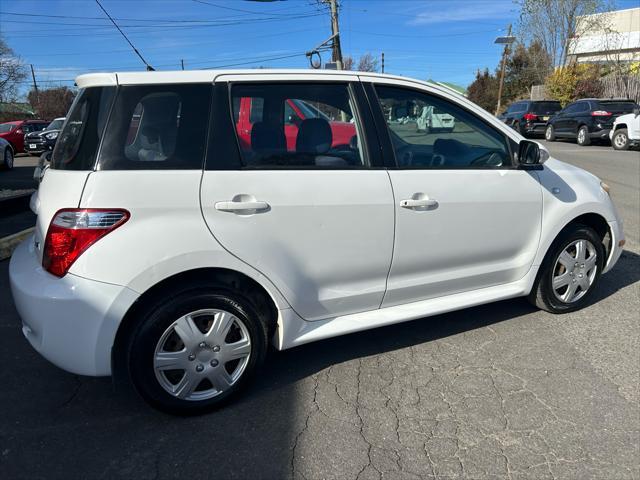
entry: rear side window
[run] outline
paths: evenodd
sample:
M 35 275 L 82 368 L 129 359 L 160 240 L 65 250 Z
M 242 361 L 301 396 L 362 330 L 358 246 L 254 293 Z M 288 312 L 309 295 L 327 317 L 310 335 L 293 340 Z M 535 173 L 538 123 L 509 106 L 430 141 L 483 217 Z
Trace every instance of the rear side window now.
M 367 165 L 363 149 L 361 127 L 356 113 L 355 102 L 347 84 L 302 83 L 298 84 L 265 84 L 233 84 L 231 91 L 231 105 L 234 119 L 248 117 L 242 108 L 250 108 L 249 116 L 251 125 L 249 127 L 236 125 L 236 131 L 243 167 L 266 169 L 297 168 L 361 168 Z
M 108 114 L 115 92 L 115 87 L 93 87 L 81 91 L 76 98 L 72 106 L 65 126 L 58 138 L 52 157 L 51 168 L 69 170 L 90 170 L 94 168 L 97 151 Z
M 126 86 L 120 87 L 109 120 L 98 164 L 99 170 L 166 169 L 202 169 L 205 148 L 212 86 L 205 84 L 187 85 L 160 85 Z
M 631 113 L 637 105 L 632 102 L 608 101 L 600 101 L 600 107 L 604 110 L 614 113 Z

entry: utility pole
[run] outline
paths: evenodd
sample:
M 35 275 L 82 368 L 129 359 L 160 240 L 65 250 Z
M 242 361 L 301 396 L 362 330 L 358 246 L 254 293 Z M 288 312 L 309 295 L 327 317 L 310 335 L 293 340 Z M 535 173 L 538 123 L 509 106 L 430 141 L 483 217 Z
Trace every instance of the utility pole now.
M 36 104 L 39 104 L 39 94 L 36 80 L 34 71 L 33 64 L 30 64 L 31 71 L 33 83 L 36 99 Z
M 337 0 L 325 0 L 329 3 L 331 11 L 331 25 L 333 37 L 332 46 L 332 61 L 336 63 L 337 70 L 343 70 L 343 64 L 342 53 L 340 43 Z
M 183 71 L 184 69 L 184 61 L 185 60 L 181 59 L 181 67 Z
M 509 47 L 510 43 L 506 43 L 503 51 L 500 74 L 498 96 L 496 109 L 495 116 L 500 114 L 503 86 L 506 66 L 506 62 L 507 56 L 509 52 Z M 509 23 L 508 29 L 507 38 L 511 38 L 512 25 Z
M 384 73 L 385 69 L 385 56 L 383 51 L 381 54 L 381 73 Z

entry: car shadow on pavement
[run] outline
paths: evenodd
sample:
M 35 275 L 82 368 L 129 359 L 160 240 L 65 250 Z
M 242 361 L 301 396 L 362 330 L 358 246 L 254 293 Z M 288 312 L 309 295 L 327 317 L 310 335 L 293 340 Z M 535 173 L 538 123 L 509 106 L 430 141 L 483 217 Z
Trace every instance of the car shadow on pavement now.
M 187 418 L 173 417 L 157 412 L 129 393 L 115 392 L 110 379 L 80 377 L 63 372 L 47 362 L 34 352 L 21 335 L 17 314 L 8 296 L 8 262 L 0 262 L 0 328 L 3 334 L 0 338 L 0 381 L 4 385 L 0 403 L 3 419 L 0 423 L 0 478 L 160 478 L 164 477 L 271 478 L 291 478 L 293 469 L 293 449 L 308 417 L 308 407 L 304 399 L 313 398 L 313 382 L 303 381 L 331 366 L 354 359 L 391 352 L 504 322 L 508 322 L 537 311 L 523 299 L 514 299 L 317 342 L 281 352 L 271 352 L 267 363 L 248 390 L 233 403 L 211 414 Z M 595 301 L 604 300 L 619 290 L 640 280 L 640 255 L 626 251 L 613 271 L 602 278 Z

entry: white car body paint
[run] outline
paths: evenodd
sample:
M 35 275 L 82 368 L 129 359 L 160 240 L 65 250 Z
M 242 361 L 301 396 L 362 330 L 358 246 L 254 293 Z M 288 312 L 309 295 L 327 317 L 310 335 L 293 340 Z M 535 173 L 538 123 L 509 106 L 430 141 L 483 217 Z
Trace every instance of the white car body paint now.
M 528 294 L 547 250 L 560 231 L 574 218 L 590 212 L 603 216 L 611 228 L 612 248 L 604 271 L 611 269 L 621 254 L 622 225 L 611 200 L 592 174 L 550 158 L 541 170 L 398 171 L 381 169 L 358 172 L 357 180 L 347 171 L 286 172 L 286 181 L 275 186 L 274 172 L 166 171 L 64 171 L 48 169 L 33 204 L 38 206 L 37 232 L 17 249 L 10 266 L 11 288 L 29 340 L 40 353 L 61 368 L 83 375 L 110 375 L 110 353 L 120 321 L 141 294 L 171 276 L 197 268 L 224 268 L 245 274 L 265 288 L 278 311 L 278 327 L 273 340 L 279 350 L 321 339 Z M 224 71 L 147 72 L 82 75 L 76 80 L 80 88 L 109 85 L 179 83 L 213 83 L 216 78 L 232 81 L 294 80 L 361 81 L 408 87 L 434 94 L 465 107 L 517 143 L 522 137 L 481 108 L 447 89 L 400 77 L 342 72 L 248 70 Z M 90 247 L 78 258 L 64 278 L 53 277 L 42 268 L 42 244 L 51 220 L 57 209 L 74 208 L 125 208 L 131 212 L 131 220 Z M 227 201 L 241 193 L 269 203 L 272 211 L 243 216 L 214 209 L 215 203 Z M 439 202 L 439 210 L 418 212 L 402 209 L 398 202 L 420 191 Z M 415 230 L 423 219 L 436 225 L 422 257 L 419 253 Z M 492 238 L 485 222 L 490 215 L 500 219 Z M 491 196 L 477 186 L 482 184 L 491 185 Z M 354 215 L 364 217 L 356 223 L 349 221 Z M 310 230 L 312 225 L 321 225 L 320 232 Z M 315 188 L 326 181 L 333 187 Z M 234 176 L 243 175 L 242 184 Z

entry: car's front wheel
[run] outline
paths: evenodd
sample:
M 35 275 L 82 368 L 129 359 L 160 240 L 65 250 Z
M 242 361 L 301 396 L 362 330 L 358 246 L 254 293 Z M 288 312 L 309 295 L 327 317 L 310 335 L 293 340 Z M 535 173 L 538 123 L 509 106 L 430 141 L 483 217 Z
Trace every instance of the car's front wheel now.
M 538 307 L 552 313 L 565 313 L 577 310 L 585 306 L 592 295 L 598 282 L 604 266 L 605 252 L 602 242 L 595 231 L 590 227 L 578 225 L 563 232 L 551 247 L 540 269 L 536 283 L 529 296 L 529 300 Z
M 612 138 L 612 145 L 615 150 L 628 150 L 630 146 L 629 143 L 628 133 L 627 129 L 619 129 L 615 131 L 615 132 Z
M 4 169 L 9 170 L 13 169 L 14 163 L 14 157 L 12 149 L 8 146 L 7 146 L 4 151 L 3 158 L 3 165 Z
M 545 138 L 547 141 L 552 142 L 556 139 L 554 127 L 551 125 L 547 125 L 546 129 L 545 130 Z
M 131 338 L 127 354 L 127 363 L 131 380 L 136 389 L 147 402 L 164 411 L 176 414 L 195 414 L 209 411 L 219 406 L 241 390 L 259 366 L 263 363 L 267 347 L 267 327 L 249 301 L 231 291 L 210 289 L 193 289 L 179 294 L 170 300 L 158 304 L 150 309 Z

